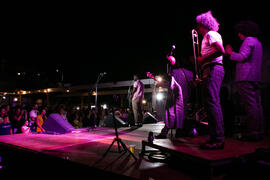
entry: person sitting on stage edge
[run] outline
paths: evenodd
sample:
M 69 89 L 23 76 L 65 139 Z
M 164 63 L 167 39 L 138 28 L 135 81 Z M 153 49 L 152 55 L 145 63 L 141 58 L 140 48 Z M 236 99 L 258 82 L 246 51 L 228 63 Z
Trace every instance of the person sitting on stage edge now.
M 29 124 L 28 120 L 24 119 L 22 120 L 23 124 L 21 128 L 22 135 L 23 134 L 31 134 L 30 126 L 29 128 L 28 125 Z
M 200 146 L 200 148 L 205 149 L 224 149 L 224 128 L 223 115 L 220 103 L 220 88 L 222 84 L 224 76 L 223 55 L 225 52 L 221 35 L 217 32 L 219 28 L 219 24 L 216 19 L 212 16 L 212 12 L 208 11 L 197 16 L 196 19 L 198 34 L 203 36 L 201 47 L 201 54 L 197 57 L 198 63 L 202 71 L 202 90 L 203 104 L 207 114 L 210 139 Z
M 238 53 L 233 51 L 231 45 L 226 45 L 226 52 L 230 59 L 231 60 L 236 62 L 235 76 L 235 80 L 240 97 L 244 105 L 244 108 L 247 114 L 247 127 L 245 131 L 241 137 L 239 137 L 239 140 L 256 141 L 263 139 L 264 131 L 264 118 L 263 111 L 261 103 L 261 98 L 260 91 L 261 87 L 260 84 L 261 80 L 262 60 L 263 50 L 261 42 L 257 38 L 259 34 L 259 28 L 257 24 L 251 21 L 243 21 L 238 24 L 235 27 L 238 37 L 243 41 Z

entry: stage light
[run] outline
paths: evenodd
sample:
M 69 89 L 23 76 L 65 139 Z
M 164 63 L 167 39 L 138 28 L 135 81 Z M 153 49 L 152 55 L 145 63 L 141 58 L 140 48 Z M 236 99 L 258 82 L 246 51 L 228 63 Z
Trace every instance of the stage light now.
M 156 78 L 158 82 L 162 82 L 162 77 L 161 76 L 157 76 Z
M 142 104 L 146 104 L 147 102 L 144 98 L 142 101 Z
M 107 104 L 103 104 L 105 105 L 102 105 L 103 109 L 107 109 L 107 107 L 108 109 Z
M 19 99 L 15 97 L 13 100 L 15 102 L 19 101 L 17 100 Z
M 94 91 L 92 92 L 92 96 L 96 96 L 97 93 Z
M 159 102 L 160 101 L 163 100 L 164 96 L 163 93 L 157 93 L 156 98 Z

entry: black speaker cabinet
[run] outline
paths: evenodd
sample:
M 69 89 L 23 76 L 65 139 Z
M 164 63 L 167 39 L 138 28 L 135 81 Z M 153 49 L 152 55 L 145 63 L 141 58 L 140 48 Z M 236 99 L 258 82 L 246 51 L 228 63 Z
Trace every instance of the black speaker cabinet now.
M 104 125 L 107 127 L 114 127 L 113 115 L 111 114 L 109 114 L 104 121 Z M 116 116 L 115 115 L 115 119 L 117 127 L 124 127 L 128 126 L 128 123 L 127 123 L 120 118 Z
M 143 120 L 143 124 L 149 124 L 156 123 L 159 121 L 150 113 L 148 112 L 144 115 Z
M 63 119 L 63 118 L 60 114 L 56 113 L 52 113 L 54 114 L 50 114 L 46 121 L 45 119 L 43 126 L 42 124 L 42 127 L 45 129 L 48 134 L 61 134 L 68 133 L 74 130 L 75 129 L 70 123 Z

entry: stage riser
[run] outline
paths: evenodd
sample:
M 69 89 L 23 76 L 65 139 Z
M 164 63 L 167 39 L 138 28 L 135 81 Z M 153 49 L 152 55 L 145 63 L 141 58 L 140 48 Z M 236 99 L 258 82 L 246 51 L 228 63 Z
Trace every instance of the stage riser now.
M 44 179 L 58 179 L 60 176 L 62 180 L 63 179 L 73 177 L 89 178 L 93 177 L 103 179 L 108 179 L 113 178 L 122 180 L 127 179 L 135 180 L 130 177 L 128 177 L 110 172 L 101 170 L 93 167 L 85 166 L 81 164 L 74 162 L 68 160 L 68 158 L 61 158 L 30 150 L 27 149 L 0 144 L 0 155 L 2 159 L 2 164 L 3 168 L 0 172 L 0 179 L 9 178 L 9 179 L 16 178 L 20 178 L 27 173 L 27 179 L 36 179 L 40 176 Z

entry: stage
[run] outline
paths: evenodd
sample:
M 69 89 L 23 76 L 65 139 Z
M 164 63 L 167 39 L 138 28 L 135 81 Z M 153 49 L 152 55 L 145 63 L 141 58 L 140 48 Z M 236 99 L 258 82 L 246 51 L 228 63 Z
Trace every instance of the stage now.
M 3 168 L 0 172 L 3 175 L 10 177 L 18 176 L 21 172 L 24 178 L 36 178 L 40 175 L 47 178 L 62 177 L 84 177 L 89 179 L 93 177 L 106 178 L 129 179 L 184 179 L 219 178 L 226 174 L 226 170 L 219 174 L 215 172 L 215 168 L 219 166 L 229 168 L 236 159 L 249 156 L 254 159 L 254 155 L 258 149 L 270 148 L 270 139 L 267 135 L 262 142 L 242 142 L 226 137 L 224 150 L 216 150 L 212 151 L 199 149 L 199 144 L 203 142 L 206 138 L 205 136 L 176 138 L 159 140 L 154 140 L 153 144 L 147 141 L 149 131 L 158 134 L 164 125 L 163 123 L 156 123 L 154 124 L 144 124 L 141 128 L 122 127 L 118 129 L 119 137 L 128 146 L 135 145 L 135 154 L 137 161 L 127 152 L 119 152 L 115 142 L 114 145 L 105 157 L 103 156 L 115 137 L 115 133 L 114 128 L 99 127 L 95 129 L 78 129 L 71 133 L 57 135 L 41 134 L 37 134 L 25 135 L 21 134 L 0 136 L 0 154 Z M 159 161 L 153 161 L 147 157 L 148 152 L 159 150 L 170 154 L 171 159 L 167 162 Z

